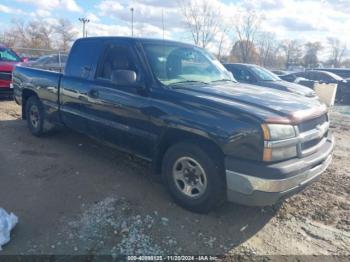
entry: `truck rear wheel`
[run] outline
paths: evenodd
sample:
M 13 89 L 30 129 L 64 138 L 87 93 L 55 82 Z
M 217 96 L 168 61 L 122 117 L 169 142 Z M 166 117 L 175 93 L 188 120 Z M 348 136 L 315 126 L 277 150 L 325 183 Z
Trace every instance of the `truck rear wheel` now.
M 200 213 L 207 213 L 217 206 L 221 204 L 225 198 L 226 192 L 223 174 L 220 174 L 221 169 L 214 159 L 216 158 L 208 155 L 205 151 L 195 144 L 189 143 L 179 143 L 168 149 L 163 159 L 162 168 L 162 174 L 169 190 L 172 196 L 177 203 L 183 207 L 192 211 Z
M 42 105 L 40 101 L 37 97 L 33 96 L 32 96 L 27 100 L 26 105 L 26 114 L 27 124 L 29 129 L 33 135 L 37 136 L 41 136 L 44 132 L 44 113 Z

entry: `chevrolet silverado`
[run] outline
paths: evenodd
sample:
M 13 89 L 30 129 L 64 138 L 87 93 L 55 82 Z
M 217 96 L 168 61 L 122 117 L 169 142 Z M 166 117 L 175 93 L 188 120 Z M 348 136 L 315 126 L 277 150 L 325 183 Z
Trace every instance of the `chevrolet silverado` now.
M 238 83 L 216 58 L 202 49 L 188 44 L 163 40 L 121 37 L 90 37 L 76 40 L 69 55 L 64 74 L 17 66 L 13 74 L 14 95 L 17 102 L 22 105 L 22 115 L 33 135 L 40 136 L 58 126 L 63 125 L 113 145 L 126 152 L 151 162 L 156 172 L 160 174 L 175 201 L 185 208 L 198 212 L 207 212 L 226 200 L 243 204 L 261 206 L 271 205 L 301 190 L 319 177 L 331 162 L 334 140 L 329 128 L 329 120 L 326 106 L 317 100 L 288 92 L 246 84 Z

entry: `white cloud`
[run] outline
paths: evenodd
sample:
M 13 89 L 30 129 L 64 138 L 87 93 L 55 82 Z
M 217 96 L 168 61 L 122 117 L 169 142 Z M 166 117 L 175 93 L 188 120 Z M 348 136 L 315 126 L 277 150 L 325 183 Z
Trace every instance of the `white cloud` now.
M 25 12 L 20 9 L 14 8 L 1 4 L 0 5 L 0 13 L 3 12 L 3 13 L 12 14 L 25 14 L 23 13 Z
M 87 31 L 87 35 L 90 36 L 129 36 L 130 34 L 130 28 L 126 26 L 114 25 L 109 25 L 100 23 L 96 23 L 92 22 L 88 24 L 87 25 L 86 29 Z M 82 28 L 81 24 L 77 24 L 75 29 L 79 32 L 82 32 Z
M 106 15 L 113 16 L 118 11 L 123 11 L 124 9 L 123 5 L 115 1 L 111 0 L 104 0 L 100 2 L 96 7 L 100 11 L 100 15 Z
M 36 12 L 32 12 L 31 15 L 31 16 L 36 17 L 42 18 L 49 17 L 51 16 L 51 12 L 47 10 L 42 9 L 38 9 Z
M 76 0 L 15 0 L 20 3 L 25 3 L 34 5 L 38 8 L 44 10 L 50 10 L 58 8 L 73 12 L 82 12 L 82 8 L 74 1 Z
M 92 22 L 99 22 L 100 20 L 100 18 L 98 16 L 91 12 L 89 12 L 86 14 L 86 18 L 87 18 Z

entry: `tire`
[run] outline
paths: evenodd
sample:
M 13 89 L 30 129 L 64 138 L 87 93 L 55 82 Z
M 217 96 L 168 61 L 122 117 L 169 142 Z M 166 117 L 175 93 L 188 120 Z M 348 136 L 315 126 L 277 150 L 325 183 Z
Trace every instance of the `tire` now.
M 38 136 L 38 137 L 44 134 L 44 114 L 43 107 L 40 101 L 37 97 L 33 96 L 32 96 L 27 100 L 26 105 L 26 115 L 27 125 L 30 131 L 34 136 Z
M 211 151 L 204 150 L 193 143 L 187 143 L 179 143 L 169 148 L 164 156 L 162 164 L 162 176 L 175 202 L 181 206 L 189 210 L 200 213 L 207 213 L 224 202 L 226 194 L 226 190 L 224 177 L 222 173 L 223 170 L 215 159 L 215 156 L 211 156 L 206 153 Z

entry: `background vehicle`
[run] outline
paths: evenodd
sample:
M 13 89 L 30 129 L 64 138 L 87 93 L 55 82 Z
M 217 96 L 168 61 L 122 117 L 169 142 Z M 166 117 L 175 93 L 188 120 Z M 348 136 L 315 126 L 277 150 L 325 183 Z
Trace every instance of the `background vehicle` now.
M 67 59 L 67 55 L 65 54 L 54 54 L 52 55 L 48 55 L 42 56 L 38 58 L 33 61 L 28 62 L 22 65 L 26 66 L 41 69 L 52 71 L 63 72 Z
M 330 72 L 315 70 L 307 70 L 309 71 L 302 72 L 298 72 L 287 75 L 280 77 L 288 81 L 293 82 L 299 78 L 304 78 L 309 80 L 327 84 L 331 83 L 338 84 L 336 99 L 339 101 L 350 102 L 350 82 L 335 74 Z
M 235 79 L 242 83 L 246 83 L 264 87 L 266 87 L 280 90 L 294 93 L 308 97 L 316 97 L 315 92 L 303 86 L 296 84 L 287 82 L 282 80 L 276 75 L 270 71 L 257 65 L 247 64 L 234 63 L 232 64 L 225 64 L 226 69 L 230 71 L 233 75 Z
M 269 205 L 300 190 L 320 175 L 329 165 L 334 142 L 329 127 L 326 107 L 317 100 L 286 92 L 256 86 L 237 83 L 219 61 L 202 49 L 191 45 L 169 41 L 150 39 L 113 37 L 82 38 L 75 42 L 69 55 L 64 74 L 18 66 L 14 73 L 15 100 L 22 105 L 22 113 L 32 134 L 38 136 L 58 125 L 63 125 L 112 144 L 125 151 L 152 162 L 155 170 L 160 172 L 174 200 L 184 207 L 197 212 L 207 212 L 226 199 L 249 205 Z
M 12 72 L 15 66 L 16 65 L 24 60 L 19 57 L 13 50 L 9 48 L 4 45 L 0 44 L 0 96 L 6 95 L 7 96 L 11 96 L 13 92 L 13 91 L 10 85 L 12 80 Z
M 280 70 L 272 70 L 270 71 L 278 76 L 289 74 L 292 73 L 290 71 Z
M 318 68 L 316 69 L 312 69 L 314 70 L 321 71 L 325 71 L 333 73 L 345 79 L 350 79 L 350 68 Z

